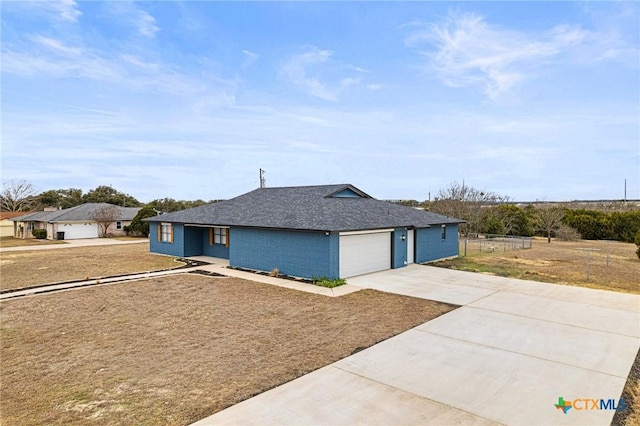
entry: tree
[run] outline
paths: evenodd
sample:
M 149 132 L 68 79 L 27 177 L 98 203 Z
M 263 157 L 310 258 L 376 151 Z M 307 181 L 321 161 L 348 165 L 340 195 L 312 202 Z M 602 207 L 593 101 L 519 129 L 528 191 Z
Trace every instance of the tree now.
M 143 219 L 156 216 L 158 213 L 150 206 L 146 206 L 141 209 L 133 219 L 129 228 L 131 232 L 147 237 L 149 236 L 149 223 L 141 220 Z
M 3 211 L 9 211 L 13 212 L 18 211 L 28 211 L 32 209 L 35 204 L 35 189 L 32 184 L 24 180 L 12 181 L 4 184 L 2 192 L 0 195 L 0 209 Z
M 119 207 L 112 205 L 108 205 L 97 209 L 91 215 L 92 219 L 96 221 L 98 225 L 100 237 L 107 237 L 109 227 L 117 221 L 119 214 Z
M 138 207 L 142 205 L 137 199 L 127 194 L 120 192 L 109 186 L 103 185 L 91 190 L 82 196 L 83 202 L 86 203 L 107 203 L 115 205 L 131 207 Z
M 49 207 L 51 206 L 65 209 L 77 206 L 83 204 L 83 192 L 81 189 L 73 188 L 67 189 L 49 190 L 38 195 L 38 200 L 41 207 Z
M 438 213 L 465 220 L 467 223 L 460 226 L 462 232 L 480 232 L 483 220 L 486 218 L 490 211 L 487 207 L 507 202 L 510 197 L 500 195 L 490 191 L 480 190 L 454 182 L 447 188 L 439 191 L 431 205 L 430 212 Z
M 510 235 L 529 236 L 533 235 L 534 231 L 531 226 L 530 219 L 526 212 L 522 209 L 512 204 L 507 204 L 498 206 L 498 215 L 505 229 L 505 234 Z
M 565 209 L 558 207 L 541 207 L 536 210 L 535 217 L 537 225 L 539 230 L 544 231 L 550 244 L 552 233 L 560 227 L 565 216 Z
M 162 199 L 157 199 L 153 200 L 146 205 L 150 206 L 161 212 L 165 213 L 183 210 L 190 208 L 197 207 L 208 203 L 204 201 L 200 199 L 194 201 L 178 200 L 171 198 L 166 198 Z M 217 202 L 213 200 L 209 202 L 210 203 Z

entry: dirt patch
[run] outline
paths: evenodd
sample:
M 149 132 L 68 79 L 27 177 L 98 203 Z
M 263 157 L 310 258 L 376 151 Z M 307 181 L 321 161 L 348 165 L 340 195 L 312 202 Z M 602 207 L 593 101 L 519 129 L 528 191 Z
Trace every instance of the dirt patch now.
M 533 266 L 541 267 L 548 266 L 553 264 L 553 261 L 536 260 L 530 259 L 524 259 L 515 257 L 513 258 L 501 258 L 501 260 L 509 262 L 510 261 L 519 264 Z
M 300 376 L 454 309 L 451 305 L 371 290 L 365 290 L 337 298 L 330 298 L 233 278 L 212 278 L 189 274 L 110 286 L 96 287 L 10 301 L 0 302 L 2 363 L 0 367 L 2 415 L 5 424 L 189 424 L 245 399 Z
M 580 286 L 633 293 L 640 293 L 640 261 L 635 252 L 637 248 L 634 244 L 615 242 L 581 240 L 572 242 L 554 240 L 551 244 L 540 238 L 534 238 L 532 248 L 508 252 L 472 253 L 465 257 L 436 263 L 432 265 L 475 272 L 488 273 L 501 276 Z M 589 253 L 589 279 L 587 279 L 586 253 L 581 248 L 598 249 Z
M 0 289 L 4 290 L 27 287 L 40 284 L 77 280 L 132 273 L 173 268 L 182 265 L 175 262 L 173 258 L 149 253 L 149 248 L 147 244 L 121 244 L 116 245 L 81 247 L 47 250 L 8 252 L 0 253 L 0 261 L 2 265 L 2 279 L 0 285 Z
M 626 409 L 618 411 L 615 414 L 611 424 L 613 426 L 636 426 L 640 425 L 640 351 L 639 349 L 631 369 L 623 390 L 622 397 L 625 401 L 627 405 Z

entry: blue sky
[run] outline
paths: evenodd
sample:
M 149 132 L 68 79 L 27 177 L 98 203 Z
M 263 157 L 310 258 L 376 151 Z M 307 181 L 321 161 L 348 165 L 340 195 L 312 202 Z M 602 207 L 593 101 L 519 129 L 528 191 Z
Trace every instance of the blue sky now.
M 640 199 L 640 4 L 636 2 L 80 2 L 69 0 L 57 2 L 0 2 L 2 31 L 2 135 L 2 181 L 26 179 L 40 191 L 73 187 L 85 190 L 106 184 L 146 202 L 156 198 L 197 199 L 230 198 L 258 187 L 258 168 L 265 168 L 267 187 L 350 182 L 379 199 L 425 199 L 455 181 L 522 200 L 622 199 L 626 177 L 628 198 Z

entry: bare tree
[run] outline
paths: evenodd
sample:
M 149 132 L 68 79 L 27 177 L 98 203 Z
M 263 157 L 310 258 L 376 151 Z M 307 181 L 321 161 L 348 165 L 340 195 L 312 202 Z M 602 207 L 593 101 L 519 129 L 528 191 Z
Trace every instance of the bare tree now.
M 461 226 L 461 231 L 472 232 L 479 232 L 483 221 L 486 215 L 490 213 L 488 207 L 503 203 L 508 202 L 509 197 L 500 195 L 493 192 L 478 189 L 454 182 L 448 188 L 439 191 L 431 205 L 430 211 L 466 220 L 466 224 Z
M 119 214 L 119 207 L 112 205 L 107 205 L 107 206 L 97 209 L 93 212 L 91 216 L 97 223 L 99 227 L 99 233 L 100 237 L 107 237 L 109 227 L 117 221 Z
M 3 189 L 0 195 L 0 208 L 4 211 L 29 211 L 35 204 L 35 189 L 32 184 L 24 180 L 13 181 L 3 184 Z
M 555 230 L 559 229 L 565 216 L 565 210 L 561 207 L 553 206 L 555 207 L 541 207 L 536 210 L 535 215 L 535 219 L 539 230 L 544 231 L 550 244 L 551 240 L 551 235 Z

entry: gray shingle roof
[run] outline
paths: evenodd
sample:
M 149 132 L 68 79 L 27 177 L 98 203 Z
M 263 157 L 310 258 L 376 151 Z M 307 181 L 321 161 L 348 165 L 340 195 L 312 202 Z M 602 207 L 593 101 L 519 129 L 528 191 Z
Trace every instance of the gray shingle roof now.
M 428 227 L 432 225 L 461 223 L 461 220 L 371 198 L 358 189 L 349 184 L 315 186 L 267 188 L 258 189 L 232 199 L 146 219 L 151 222 L 165 222 L 207 225 L 232 226 L 327 231 L 350 231 L 399 227 Z M 346 188 L 366 197 L 349 198 L 330 197 Z
M 87 203 L 67 209 L 48 212 L 36 212 L 14 218 L 10 220 L 24 222 L 30 221 L 55 223 L 60 222 L 92 221 L 94 212 L 102 208 L 112 206 L 112 204 L 104 203 Z M 116 220 L 129 221 L 133 219 L 141 208 L 134 207 L 126 207 L 114 206 L 118 208 L 119 213 Z

